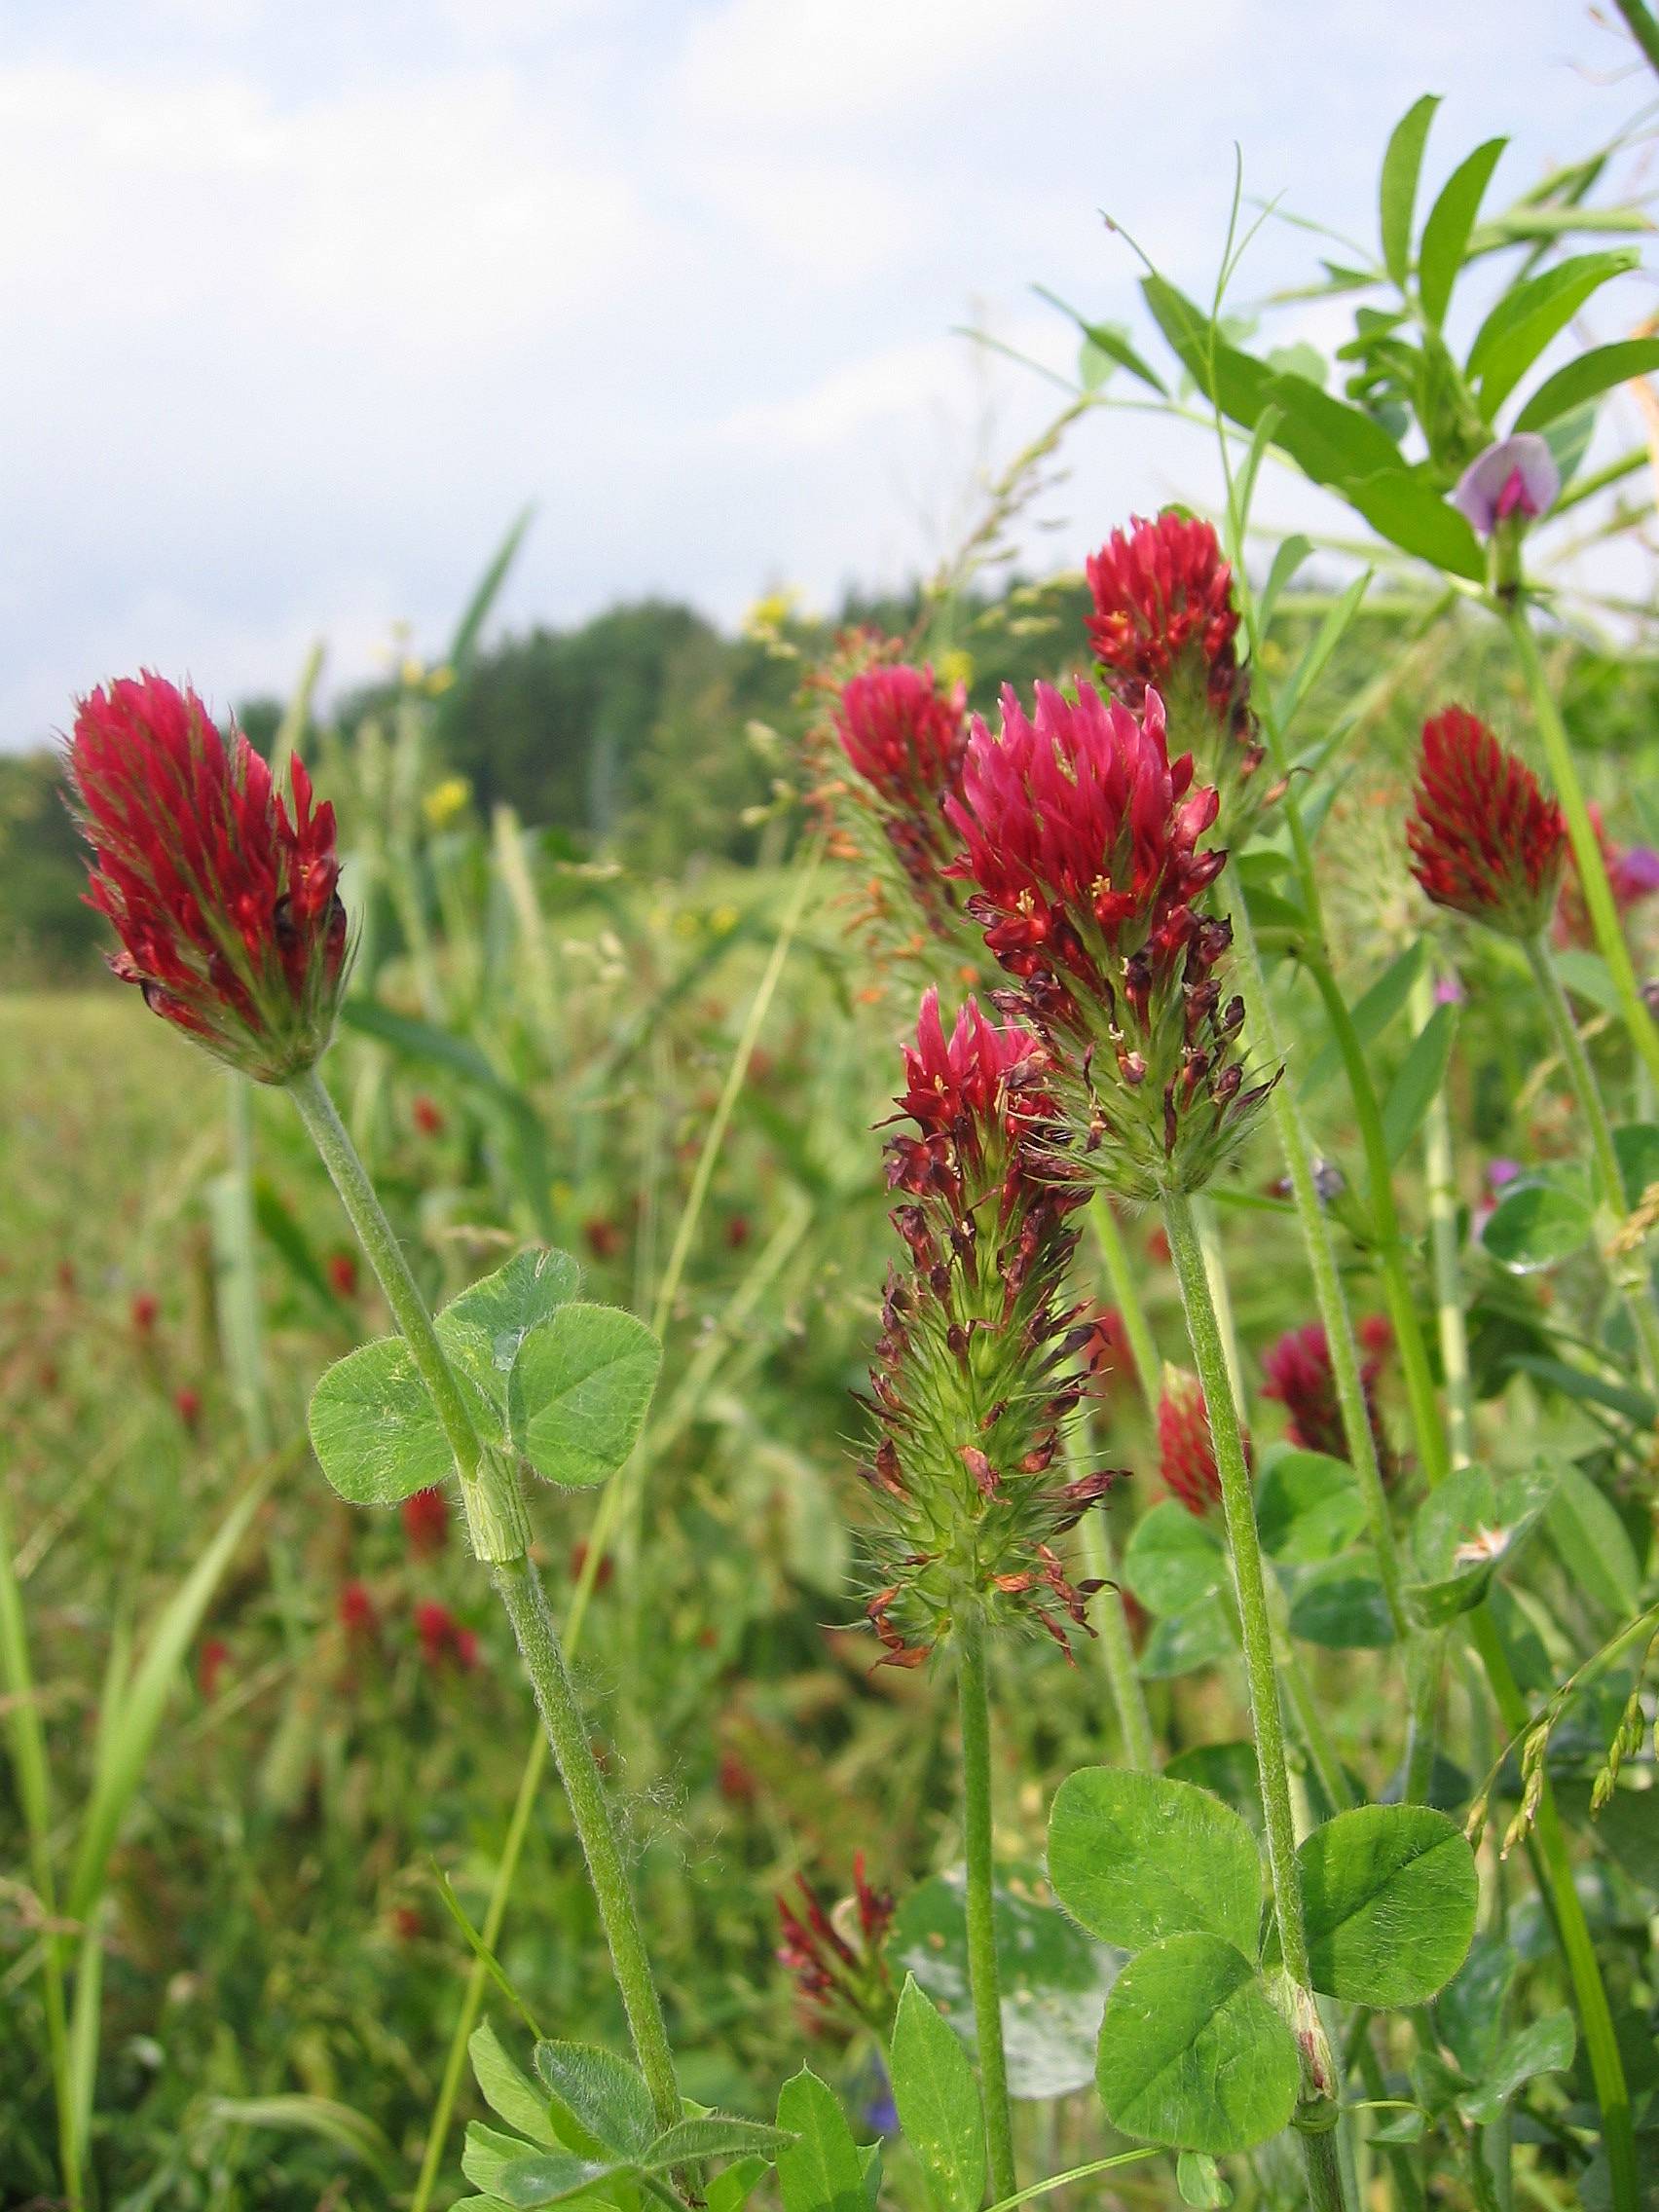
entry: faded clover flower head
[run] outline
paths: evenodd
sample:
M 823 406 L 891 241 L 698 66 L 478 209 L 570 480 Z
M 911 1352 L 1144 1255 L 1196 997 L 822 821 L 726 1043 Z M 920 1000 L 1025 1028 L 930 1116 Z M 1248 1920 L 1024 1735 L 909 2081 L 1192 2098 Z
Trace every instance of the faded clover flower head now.
M 865 1853 L 854 1854 L 854 1895 L 828 1910 L 805 1873 L 796 1874 L 797 1898 L 785 1893 L 776 1896 L 782 1939 L 776 1956 L 794 1977 L 804 2019 L 813 2030 L 871 2028 L 884 2037 L 891 2026 L 893 1992 L 882 1946 L 896 1907 L 892 1893 L 875 1890 L 866 1877 Z
M 110 920 L 121 945 L 109 962 L 116 975 L 140 986 L 148 1006 L 223 1060 L 261 1082 L 283 1084 L 313 1065 L 328 1044 L 347 969 L 347 920 L 339 892 L 333 806 L 315 807 L 304 762 L 291 762 L 292 815 L 263 760 L 239 731 L 223 737 L 197 694 L 148 673 L 96 689 L 79 703 L 66 759 L 79 827 L 91 850 L 89 902 Z
M 1315 1321 L 1284 1333 L 1263 1356 L 1263 1396 L 1283 1405 L 1287 1414 L 1286 1440 L 1295 1447 L 1344 1460 L 1348 1456 L 1346 1434 L 1338 1394 L 1327 1331 Z M 1383 1365 L 1382 1349 L 1369 1350 L 1361 1368 L 1361 1383 L 1380 1468 L 1385 1479 L 1396 1471 L 1396 1462 L 1382 1422 L 1375 1392 Z
M 1151 521 L 1133 517 L 1128 531 L 1118 530 L 1085 566 L 1093 610 L 1087 618 L 1088 636 L 1107 684 L 1115 697 L 1138 714 L 1151 687 L 1160 693 L 1173 742 L 1194 752 L 1220 792 L 1231 831 L 1262 795 L 1257 773 L 1264 756 L 1249 704 L 1249 679 L 1239 665 L 1236 647 L 1239 617 L 1233 599 L 1232 573 L 1211 524 L 1170 509 Z
M 945 812 L 967 848 L 946 871 L 974 884 L 967 910 L 982 927 L 987 946 L 1019 986 L 998 1000 L 1038 1034 L 1049 1051 L 1054 1172 L 1080 1173 L 1134 1199 L 1202 1187 L 1244 1134 L 1274 1078 L 1247 1088 L 1235 1043 L 1244 1017 L 1241 998 L 1223 999 L 1220 968 L 1233 940 L 1230 923 L 1198 913 L 1196 903 L 1223 868 L 1226 852 L 1198 844 L 1217 817 L 1216 790 L 1196 784 L 1191 755 L 1169 761 L 1161 694 L 1149 688 L 1139 715 L 1083 683 L 1075 705 L 1051 686 L 1038 684 L 1032 718 L 1005 690 L 999 734 L 975 719 L 960 797 L 946 800 Z
M 958 789 L 967 743 L 965 687 L 940 683 L 932 669 L 876 659 L 836 686 L 830 719 L 839 752 L 854 776 L 832 780 L 826 794 L 833 804 L 840 856 L 864 864 L 869 870 L 868 898 L 872 913 L 921 936 L 948 936 L 962 925 L 952 887 L 940 872 L 955 848 L 941 811 L 943 799 Z
M 1165 1364 L 1156 1420 L 1161 1479 L 1168 1490 L 1190 1513 L 1199 1518 L 1221 1503 L 1222 1490 L 1205 1397 L 1198 1376 Z
M 901 1114 L 911 1125 L 888 1142 L 888 1183 L 904 1197 L 892 1215 L 907 1257 L 889 1272 L 868 1403 L 879 1434 L 872 1459 L 861 1469 L 880 1520 L 872 1541 L 883 1583 L 866 1608 L 893 1665 L 915 1666 L 945 1637 L 964 1604 L 981 1605 L 994 1626 L 1038 1625 L 1069 1650 L 1065 1620 L 1086 1629 L 1085 1601 L 1093 1585 L 1073 1587 L 1055 1546 L 1083 1513 L 1105 1496 L 1116 1476 L 1107 1470 L 1058 1484 L 1051 1478 L 1061 1427 L 1088 1387 L 1079 1357 L 1094 1332 L 1082 1308 L 1061 1310 L 1062 1282 L 1077 1240 L 1066 1220 L 1086 1191 L 1057 1182 L 1032 1138 L 1051 1110 L 1044 1090 L 1048 1055 L 1035 1036 L 990 1023 L 971 999 L 947 1034 L 933 989 L 923 999 L 914 1046 L 905 1050 Z
M 1529 766 L 1500 747 L 1492 731 L 1469 711 L 1454 706 L 1427 720 L 1423 727 L 1415 811 L 1406 830 L 1414 876 L 1431 901 L 1512 937 L 1531 938 L 1548 924 L 1557 898 L 1566 849 L 1565 823 L 1558 803 L 1545 797 Z
M 1516 517 L 1523 525 L 1546 514 L 1561 494 L 1561 472 L 1546 439 L 1533 432 L 1518 432 L 1488 447 L 1464 469 L 1451 499 L 1478 533 L 1489 537 L 1503 524 Z

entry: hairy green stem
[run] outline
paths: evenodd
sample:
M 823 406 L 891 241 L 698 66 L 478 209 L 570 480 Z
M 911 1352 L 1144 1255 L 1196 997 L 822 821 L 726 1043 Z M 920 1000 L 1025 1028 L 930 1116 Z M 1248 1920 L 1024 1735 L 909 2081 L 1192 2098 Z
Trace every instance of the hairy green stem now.
M 580 1841 L 641 2067 L 661 2127 L 675 2124 L 682 2112 L 665 2028 L 628 1879 L 587 1732 L 539 1577 L 527 1561 L 528 1528 L 513 1467 L 483 1445 L 406 1259 L 322 1081 L 313 1068 L 289 1088 L 379 1280 L 454 1454 L 476 1551 L 488 1561 L 521 1652 Z
M 1282 1080 L 1274 1086 L 1270 1104 L 1303 1236 L 1319 1314 L 1325 1332 L 1348 1456 L 1364 1504 L 1381 1581 L 1396 1634 L 1404 1645 L 1412 1629 L 1403 1601 L 1398 1554 L 1353 1328 L 1327 1217 L 1317 1188 L 1311 1148 L 1290 1082 Z M 1242 969 L 1251 1040 L 1256 1052 L 1270 1067 L 1282 1065 L 1282 1048 L 1251 922 L 1242 898 L 1232 908 L 1235 946 Z
M 1545 1774 L 1532 1832 L 1543 1865 L 1559 1939 L 1576 1998 L 1607 2157 L 1613 2212 L 1639 2212 L 1638 2172 L 1630 2095 L 1607 1995 L 1583 1907 L 1576 1889 L 1567 1840 Z M 1513 1737 L 1525 1729 L 1530 1716 L 1489 1608 L 1485 1604 L 1468 1616 L 1473 1639 L 1505 1727 Z
M 1118 1564 L 1103 1510 L 1087 1513 L 1081 1528 L 1081 1547 L 1089 1577 L 1106 1585 L 1094 1601 L 1093 1615 L 1101 1660 L 1119 1719 L 1125 1764 L 1138 1771 L 1152 1773 L 1158 1765 L 1156 1741 L 1121 1594 L 1117 1585 Z
M 1162 1214 L 1184 1306 L 1193 1353 L 1205 1400 L 1222 1496 L 1241 1626 L 1245 1671 L 1266 1825 L 1270 1882 L 1285 1970 L 1302 1996 L 1305 2021 L 1316 2021 L 1295 1856 L 1296 1842 L 1272 1624 L 1243 1436 L 1190 1198 L 1168 1188 L 1161 1195 Z M 1310 2198 L 1317 2212 L 1340 2212 L 1346 2202 L 1336 2146 L 1325 2134 L 1303 2134 Z M 1328 2092 L 1328 2083 L 1307 2083 L 1314 2096 Z
M 1443 1085 L 1437 1088 L 1426 1109 L 1423 1125 L 1425 1198 L 1429 1221 L 1439 1346 L 1446 1392 L 1446 1429 L 1453 1468 L 1472 1463 L 1475 1439 L 1473 1401 L 1458 1234 L 1456 1163 L 1450 1113 Z M 1432 983 L 1425 974 L 1414 985 L 1412 1011 L 1415 1027 L 1420 1033 L 1434 1013 Z
M 1594 1183 L 1600 1207 L 1616 1223 L 1626 1214 L 1623 1181 L 1611 1125 L 1596 1075 L 1582 1041 L 1552 952 L 1541 934 L 1527 940 L 1526 949 L 1552 1034 L 1587 1129 L 1594 1168 Z M 1659 1314 L 1655 1311 L 1651 1284 L 1644 1263 L 1636 1271 L 1611 1269 L 1641 1348 L 1642 1361 L 1649 1386 L 1659 1384 Z
M 582 1847 L 636 2052 L 648 2086 L 658 2126 L 665 2129 L 681 2120 L 682 2107 L 664 2022 L 626 1869 L 579 1706 L 540 1578 L 526 1559 L 496 1563 L 491 1571 L 521 1649 Z
M 1612 977 L 1624 1023 L 1633 1046 L 1653 1080 L 1659 1084 L 1659 1030 L 1643 1000 L 1614 901 L 1602 849 L 1563 719 L 1553 693 L 1539 645 L 1525 606 L 1517 601 L 1505 607 L 1504 616 L 1528 689 L 1538 733 L 1566 823 L 1585 903 L 1598 948 Z
M 982 2089 L 991 2188 L 998 2200 L 1012 2196 L 1016 2187 L 1001 2014 L 1000 1981 L 995 1936 L 989 1703 L 983 1612 L 976 1603 L 965 1604 L 955 1623 L 959 1645 L 958 1679 L 962 1754 L 968 1965 Z

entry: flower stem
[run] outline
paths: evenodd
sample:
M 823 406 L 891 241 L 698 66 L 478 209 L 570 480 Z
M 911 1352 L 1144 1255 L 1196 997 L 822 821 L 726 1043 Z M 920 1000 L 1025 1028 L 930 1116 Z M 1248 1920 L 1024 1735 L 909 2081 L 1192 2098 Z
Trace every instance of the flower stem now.
M 1473 1402 L 1458 1235 L 1456 1163 L 1451 1122 L 1444 1087 L 1439 1087 L 1428 1104 L 1423 1124 L 1425 1197 L 1429 1220 L 1439 1345 L 1447 1398 L 1446 1425 L 1452 1467 L 1460 1468 L 1472 1463 L 1475 1439 Z M 1433 1014 L 1433 985 L 1425 974 L 1413 988 L 1413 1020 L 1419 1034 Z
M 1505 608 L 1504 615 L 1528 689 L 1537 729 L 1564 817 L 1598 949 L 1610 972 L 1630 1041 L 1654 1081 L 1659 1084 L 1659 1030 L 1643 1000 L 1617 911 L 1600 841 L 1587 803 L 1571 748 L 1526 607 L 1517 601 Z
M 1190 1198 L 1167 1188 L 1161 1195 L 1162 1215 L 1184 1305 L 1194 1358 L 1205 1399 L 1222 1495 L 1241 1625 L 1246 1678 L 1266 1824 L 1270 1881 L 1285 1971 L 1305 2000 L 1304 2019 L 1316 2022 L 1295 1854 L 1296 1842 L 1270 1608 L 1242 1432 Z M 1324 2133 L 1303 2134 L 1310 2199 L 1317 2212 L 1340 2212 L 1346 2201 L 1335 2143 Z M 1305 2066 L 1305 2091 L 1309 2102 L 1328 2092 L 1328 2086 L 1311 2081 Z
M 1272 1617 L 1268 1602 L 1247 1460 L 1218 1323 L 1188 1196 L 1166 1189 L 1161 1201 L 1166 1232 L 1184 1304 L 1193 1353 L 1206 1404 L 1238 1598 L 1244 1657 L 1266 1821 L 1270 1875 L 1285 1966 L 1293 1981 L 1309 1987 L 1309 1967 L 1295 1864 L 1295 1841 L 1279 1694 L 1273 1658 Z
M 1532 1830 L 1544 1870 L 1558 1936 L 1576 1997 L 1607 2157 L 1613 2212 L 1639 2212 L 1638 2173 L 1630 2095 L 1608 1999 L 1583 1907 L 1576 1889 L 1567 1843 L 1546 1773 L 1543 1779 Z M 1472 1635 L 1506 1730 L 1518 1737 L 1530 1717 L 1489 1607 L 1483 1604 L 1469 1615 Z
M 1411 1629 L 1403 1599 L 1398 1553 L 1351 1320 L 1327 1218 L 1317 1191 L 1310 1144 L 1290 1083 L 1281 1080 L 1273 1088 L 1270 1103 L 1305 1244 L 1317 1306 L 1325 1333 L 1348 1456 L 1364 1503 L 1380 1578 L 1397 1638 L 1409 1643 Z M 1235 946 L 1240 958 L 1253 1044 L 1268 1065 L 1282 1065 L 1282 1051 L 1263 968 L 1248 913 L 1240 898 L 1232 910 Z
M 983 1612 L 976 1603 L 965 1604 L 955 1623 L 960 1647 L 958 1677 L 963 1776 L 968 1967 L 982 2087 L 991 2188 L 998 2201 L 1013 2196 L 1016 2187 L 1003 2033 L 994 1918 L 989 1709 Z
M 295 1080 L 289 1088 L 381 1284 L 455 1456 L 475 1548 L 488 1563 L 519 1645 L 580 1841 L 639 2061 L 661 2127 L 673 2125 L 682 2114 L 663 2019 L 617 1839 L 583 1719 L 539 1577 L 527 1559 L 528 1530 L 512 1465 L 482 1443 L 415 1279 L 355 1149 L 315 1069 Z
M 1588 1131 L 1598 1202 L 1616 1222 L 1626 1214 L 1623 1181 L 1611 1126 L 1598 1082 L 1578 1030 L 1551 950 L 1541 935 L 1529 939 L 1525 947 L 1552 1033 Z M 1650 1282 L 1630 1280 L 1628 1270 L 1614 1275 L 1641 1346 L 1648 1383 L 1659 1383 L 1659 1313 L 1655 1312 Z
M 540 1578 L 525 1558 L 493 1564 L 492 1575 L 518 1641 L 583 1850 L 635 2048 L 648 2086 L 658 2126 L 667 2129 L 682 2116 L 664 2021 L 628 1877 L 580 1709 Z

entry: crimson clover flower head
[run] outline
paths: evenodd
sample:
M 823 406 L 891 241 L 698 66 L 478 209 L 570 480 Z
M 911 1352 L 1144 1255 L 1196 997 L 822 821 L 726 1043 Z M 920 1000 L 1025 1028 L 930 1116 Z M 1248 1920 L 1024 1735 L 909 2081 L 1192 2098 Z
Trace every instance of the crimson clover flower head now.
M 1346 1435 L 1337 1389 L 1327 1331 L 1315 1320 L 1282 1335 L 1264 1355 L 1262 1396 L 1284 1405 L 1287 1414 L 1286 1440 L 1294 1447 L 1345 1460 L 1348 1456 Z M 1369 1347 L 1360 1369 L 1368 1419 L 1382 1473 L 1387 1478 L 1396 1471 L 1396 1461 L 1382 1426 L 1375 1390 L 1383 1365 L 1381 1346 Z
M 1093 609 L 1086 619 L 1089 642 L 1108 686 L 1124 704 L 1139 712 L 1150 687 L 1160 692 L 1174 738 L 1198 753 L 1218 787 L 1227 790 L 1229 814 L 1264 758 L 1249 705 L 1249 680 L 1238 664 L 1236 645 L 1239 619 L 1232 592 L 1232 572 L 1209 522 L 1169 509 L 1150 521 L 1135 516 L 1126 531 L 1118 529 L 1085 566 Z
M 1515 519 L 1518 527 L 1545 515 L 1559 497 L 1562 486 L 1560 468 L 1546 440 L 1536 432 L 1519 432 L 1488 446 L 1463 471 L 1451 499 L 1477 532 L 1490 537 L 1505 523 Z
M 959 903 L 940 871 L 955 846 L 941 815 L 942 799 L 958 788 L 967 742 L 965 686 L 940 682 L 931 666 L 917 667 L 883 658 L 869 659 L 871 641 L 862 636 L 852 642 L 856 671 L 841 682 L 829 673 L 819 681 L 833 694 L 830 721 L 839 756 L 854 774 L 832 776 L 820 796 L 830 804 L 837 830 L 835 850 L 868 868 L 868 912 L 892 936 L 947 937 L 960 926 Z
M 1043 1628 L 1070 1652 L 1065 1622 L 1088 1630 L 1085 1603 L 1092 1585 L 1073 1586 L 1056 1546 L 1083 1513 L 1104 1498 L 1116 1476 L 1110 1469 L 1057 1482 L 1051 1474 L 1062 1428 L 1089 1385 L 1083 1354 L 1095 1326 L 1084 1307 L 1063 1307 L 1064 1276 L 1078 1238 L 1068 1220 L 1088 1187 L 1055 1171 L 1048 1126 L 1048 1053 L 1033 1035 L 993 1025 L 970 1000 L 947 1032 L 932 990 L 924 997 L 914 1046 L 905 1049 L 901 1114 L 912 1125 L 888 1141 L 888 1185 L 905 1195 L 892 1215 L 905 1257 L 890 1271 L 866 1406 L 877 1433 L 872 1458 L 861 1469 L 877 1521 L 869 1535 L 880 1584 L 866 1610 L 885 1648 L 884 1665 L 916 1666 L 947 1636 L 965 1604 L 982 1608 L 994 1625 Z
M 1192 1515 L 1202 1517 L 1222 1501 L 1222 1490 L 1204 1392 L 1197 1375 L 1165 1365 L 1156 1419 L 1161 1475 L 1166 1488 Z
M 1223 998 L 1220 966 L 1231 944 L 1231 925 L 1199 911 L 1197 903 L 1224 866 L 1226 852 L 1199 843 L 1216 820 L 1217 790 L 1197 783 L 1191 754 L 1169 760 L 1161 694 L 1148 689 L 1139 715 L 1082 683 L 1075 703 L 1039 683 L 1031 717 L 1005 691 L 999 734 L 975 721 L 960 798 L 946 800 L 946 814 L 967 847 L 946 872 L 973 882 L 967 909 L 1017 989 L 998 999 L 1038 1034 L 1051 1054 L 1051 1084 L 1069 1163 L 1128 1198 L 1202 1187 L 1245 1131 L 1270 1084 L 1247 1088 L 1235 1042 L 1244 1019 L 1241 1000 Z
M 866 1875 L 864 1852 L 854 1857 L 854 1894 L 828 1910 L 806 1875 L 796 1874 L 797 1898 L 782 1892 L 775 1899 L 783 1937 L 776 1956 L 793 1976 L 807 2022 L 816 2030 L 870 2028 L 885 2036 L 892 2022 L 892 1985 L 882 1947 L 896 1905 L 892 1894 L 874 1889 Z
M 1545 797 L 1529 766 L 1499 746 L 1491 729 L 1467 710 L 1453 706 L 1424 722 L 1414 814 L 1406 830 L 1414 875 L 1431 901 L 1516 938 L 1531 937 L 1547 924 L 1556 901 L 1566 850 L 1566 828 L 1559 804 Z
M 958 778 L 965 747 L 966 692 L 960 683 L 947 690 L 937 682 L 932 668 L 878 663 L 843 684 L 833 718 L 837 737 L 850 764 L 889 806 L 922 815 L 934 810 Z
M 96 689 L 79 703 L 66 759 L 79 826 L 91 850 L 89 902 L 110 920 L 121 945 L 109 964 L 118 976 L 139 985 L 149 1006 L 231 1065 L 262 1082 L 284 1083 L 313 1065 L 328 1043 L 347 968 L 347 921 L 337 889 L 339 870 L 332 805 L 313 806 L 311 780 L 297 756 L 291 766 L 292 810 L 276 791 L 269 767 L 239 731 L 225 739 L 195 692 L 148 673 Z

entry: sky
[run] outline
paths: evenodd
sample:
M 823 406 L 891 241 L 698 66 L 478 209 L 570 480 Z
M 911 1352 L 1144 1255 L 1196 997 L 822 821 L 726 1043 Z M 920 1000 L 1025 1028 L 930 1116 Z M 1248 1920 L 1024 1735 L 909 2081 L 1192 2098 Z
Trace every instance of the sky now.
M 1564 0 L 6 0 L 0 51 L 0 749 L 36 744 L 68 721 L 73 695 L 141 663 L 193 678 L 216 703 L 289 687 L 315 639 L 339 688 L 376 673 L 402 623 L 416 651 L 433 655 L 515 512 L 536 509 L 496 628 L 576 622 L 618 598 L 669 594 L 731 625 L 759 594 L 786 583 L 822 608 L 850 581 L 893 583 L 936 563 L 974 513 L 975 484 L 1040 427 L 1060 397 L 1042 378 L 959 335 L 970 324 L 1064 373 L 1076 337 L 1032 286 L 1145 331 L 1134 253 L 1103 209 L 1185 288 L 1209 289 L 1241 147 L 1247 191 L 1371 240 L 1378 163 L 1391 124 L 1419 92 L 1444 92 L 1424 173 L 1430 189 L 1479 138 L 1511 135 L 1493 199 L 1613 133 L 1642 94 L 1619 33 Z M 1073 566 L 1127 513 L 1212 490 L 1212 453 L 1196 431 L 1106 411 L 1082 424 L 1029 538 L 1032 567 Z M 1240 298 L 1306 276 L 1321 241 L 1278 220 L 1252 246 Z M 1622 335 L 1649 295 L 1607 293 L 1605 336 Z M 1329 337 L 1343 314 L 1324 306 L 1284 326 Z M 1299 523 L 1297 492 L 1270 494 Z

